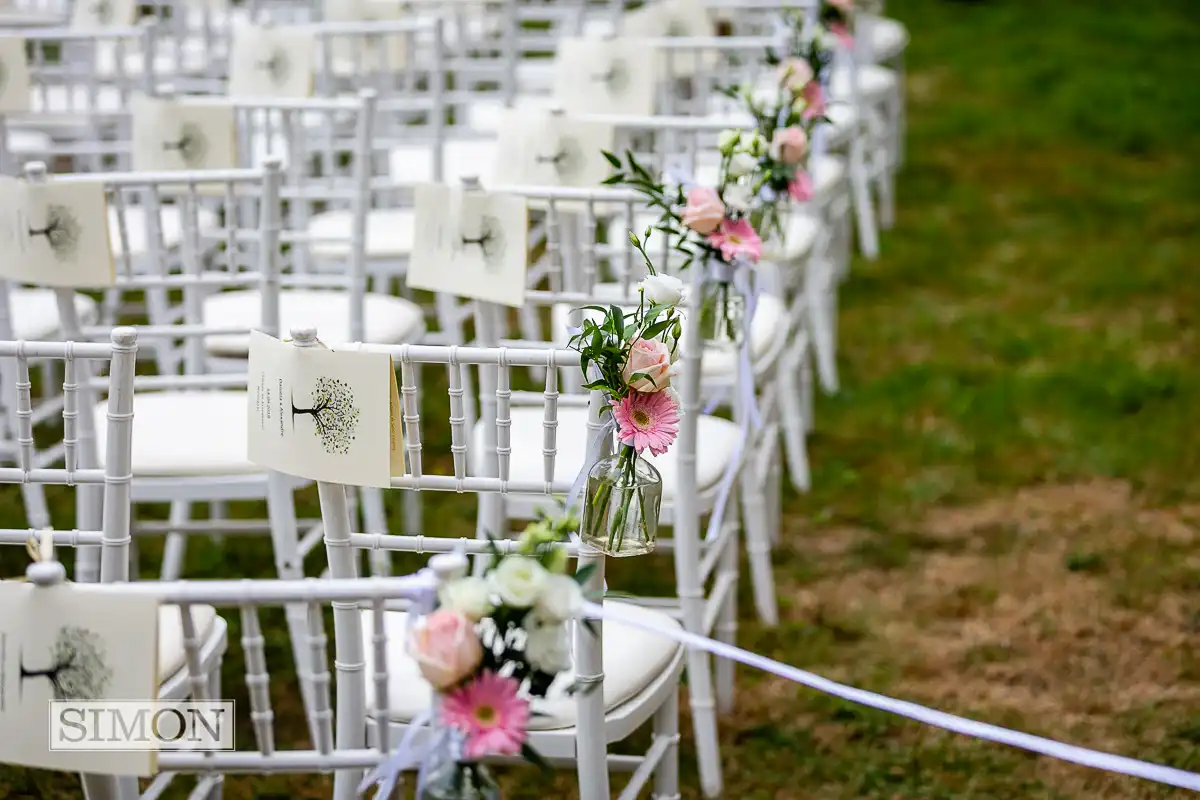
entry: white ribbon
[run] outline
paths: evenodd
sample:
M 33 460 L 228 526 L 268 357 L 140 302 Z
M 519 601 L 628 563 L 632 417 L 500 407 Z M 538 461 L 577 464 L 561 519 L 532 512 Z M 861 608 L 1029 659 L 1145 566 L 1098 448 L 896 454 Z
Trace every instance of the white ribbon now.
M 586 602 L 582 610 L 583 616 L 637 628 L 672 639 L 686 646 L 700 649 L 722 658 L 732 660 L 843 699 L 957 733 L 1004 744 L 1082 765 L 1200 792 L 1200 774 L 1072 745 L 960 717 L 875 693 L 844 685 L 752 652 L 671 626 L 657 624 L 632 610 Z

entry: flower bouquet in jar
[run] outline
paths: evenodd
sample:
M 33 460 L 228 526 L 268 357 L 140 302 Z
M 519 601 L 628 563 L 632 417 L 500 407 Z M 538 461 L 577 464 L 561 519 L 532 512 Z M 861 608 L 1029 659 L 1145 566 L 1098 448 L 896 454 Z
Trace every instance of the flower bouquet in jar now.
M 814 183 L 809 165 L 814 130 L 819 124 L 829 122 L 826 113 L 826 93 L 821 79 L 833 56 L 818 35 L 806 40 L 802 35 L 802 18 L 793 11 L 789 17 L 793 32 L 783 56 L 768 50 L 765 62 L 778 71 L 778 80 L 773 90 L 764 94 L 747 87 L 724 87 L 721 92 L 741 103 L 754 120 L 755 133 L 770 145 L 758 154 L 753 172 L 755 179 L 753 190 L 760 202 L 751 213 L 752 223 L 762 232 L 781 241 L 786 233 L 785 216 L 791 203 L 803 203 L 813 199 Z
M 768 151 L 768 142 L 755 132 L 745 133 L 731 130 L 722 133 L 719 145 L 720 160 L 716 187 L 696 185 L 685 179 L 669 175 L 657 180 L 630 152 L 626 152 L 624 161 L 611 153 L 603 153 L 615 171 L 604 181 L 605 185 L 627 186 L 641 193 L 659 217 L 651 229 L 661 231 L 668 239 L 668 246 L 682 256 L 679 269 L 684 270 L 696 263 L 706 270 L 700 307 L 701 338 L 705 341 L 734 346 L 741 342 L 745 322 L 747 270 L 762 257 L 762 243 L 752 218 L 758 203 L 755 187 L 755 174 L 759 159 Z
M 499 785 L 482 759 L 491 756 L 518 756 L 548 770 L 546 763 L 528 743 L 529 723 L 535 715 L 530 700 L 545 697 L 557 677 L 572 666 L 568 621 L 578 616 L 583 604 L 582 588 L 592 570 L 588 567 L 569 575 L 567 550 L 556 546 L 578 523 L 570 519 L 554 522 L 545 518 L 524 530 L 515 553 L 504 555 L 494 551 L 491 565 L 482 577 L 460 575 L 439 587 L 437 608 L 414 625 L 407 643 L 408 651 L 435 692 L 434 714 L 435 741 L 423 764 L 418 800 L 500 800 Z
M 630 240 L 643 255 L 649 275 L 638 287 L 638 305 L 627 311 L 617 306 L 586 306 L 579 311 L 589 312 L 567 344 L 581 354 L 580 365 L 587 381 L 585 388 L 602 391 L 609 400 L 607 430 L 616 430 L 617 452 L 594 463 L 586 476 L 580 533 L 583 542 L 613 557 L 644 555 L 654 549 L 662 492 L 662 476 L 641 454 L 647 449 L 655 456 L 666 452 L 677 436 L 681 410 L 678 395 L 671 387 L 681 333 L 681 317 L 677 307 L 683 300 L 683 283 L 676 277 L 656 274 L 641 240 L 631 232 Z

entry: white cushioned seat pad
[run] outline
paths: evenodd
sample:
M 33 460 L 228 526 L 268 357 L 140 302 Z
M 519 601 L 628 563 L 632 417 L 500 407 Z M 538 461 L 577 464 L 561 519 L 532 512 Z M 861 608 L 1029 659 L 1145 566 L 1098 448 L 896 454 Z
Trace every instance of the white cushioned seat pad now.
M 885 61 L 900 55 L 906 48 L 909 40 L 907 28 L 898 20 L 886 17 L 873 17 L 867 26 L 870 37 L 870 51 L 876 60 Z
M 783 224 L 783 241 L 779 242 L 777 237 L 771 236 L 763 242 L 763 260 L 785 263 L 797 261 L 809 253 L 822 223 L 815 218 L 797 211 L 788 215 Z
M 367 220 L 366 253 L 368 258 L 383 259 L 404 258 L 411 254 L 414 236 L 415 216 L 411 209 L 383 209 L 369 211 Z M 353 213 L 347 209 L 315 215 L 310 221 L 307 232 L 311 237 L 323 241 L 313 241 L 309 246 L 312 253 L 317 257 L 336 258 L 346 258 L 350 256 L 353 224 Z
M 606 710 L 612 710 L 633 698 L 662 674 L 676 655 L 678 645 L 664 637 L 629 626 L 613 623 L 602 626 L 604 680 L 602 689 Z M 388 641 L 388 697 L 392 720 L 408 721 L 430 707 L 432 689 L 421 675 L 417 663 L 407 654 L 405 644 L 406 612 L 387 612 L 383 621 Z M 574 680 L 573 669 L 557 676 L 546 698 L 534 700 L 530 729 L 549 730 L 573 727 L 576 719 L 576 700 L 565 693 Z M 636 613 L 658 625 L 679 628 L 679 622 L 661 612 L 609 599 L 605 605 L 620 606 L 623 611 Z M 364 611 L 362 621 L 364 652 L 372 652 L 372 612 Z M 366 700 L 368 710 L 374 706 L 373 662 L 368 657 L 366 667 Z
M 780 330 L 786 323 L 784 317 L 787 312 L 782 301 L 774 296 L 760 293 L 751 325 L 750 348 L 752 363 L 762 358 L 770 351 Z M 736 353 L 724 347 L 706 347 L 701 358 L 701 374 L 706 379 L 735 374 L 737 368 Z M 569 338 L 568 334 L 569 316 L 574 307 L 567 304 L 556 304 L 552 309 L 553 336 L 556 343 L 565 347 Z M 596 284 L 593 294 L 597 297 L 616 302 L 621 300 L 621 285 L 617 283 Z M 636 309 L 636 304 L 631 304 L 628 310 Z
M 161 605 L 158 609 L 158 654 L 159 680 L 164 681 L 186 667 L 186 655 L 180 607 L 176 605 Z M 212 632 L 217 615 L 214 607 L 206 605 L 192 605 L 189 609 L 192 615 L 192 621 L 196 635 L 202 647 Z
M 878 102 L 886 95 L 898 89 L 898 77 L 895 71 L 878 65 L 859 65 L 858 74 L 860 98 L 869 102 Z M 849 100 L 851 96 L 851 78 L 849 70 L 845 69 L 834 70 L 830 80 L 830 94 L 833 98 Z
M 248 398 L 245 391 L 166 391 L 135 394 L 132 454 L 132 468 L 135 475 L 152 477 L 173 476 L 210 476 L 260 473 L 264 470 L 247 459 L 248 426 L 247 419 Z M 107 401 L 95 406 L 97 447 L 102 464 L 105 454 L 107 427 Z
M 119 214 L 116 206 L 109 206 L 108 211 L 111 250 L 114 255 L 119 257 L 126 252 L 135 257 L 150 253 L 148 223 L 149 211 L 143 206 L 128 206 Z M 180 210 L 176 205 L 162 205 L 157 215 L 163 243 L 168 250 L 178 246 L 182 240 L 183 222 Z M 196 221 L 201 232 L 216 229 L 218 219 L 210 210 L 202 208 L 196 211 Z M 120 233 L 121 218 L 123 219 L 128 243 L 123 248 Z
M 465 177 L 476 176 L 485 188 L 491 185 L 497 153 L 497 142 L 493 140 L 451 140 L 443 144 L 443 183 L 458 184 Z M 425 145 L 408 145 L 392 150 L 390 157 L 390 169 L 392 180 L 403 185 L 434 182 L 433 144 Z
M 17 287 L 10 289 L 10 303 L 12 315 L 12 325 L 15 338 L 29 340 L 47 340 L 61 329 L 55 290 L 46 288 Z M 97 304 L 92 298 L 82 294 L 75 294 L 74 299 L 76 311 L 82 323 L 88 325 L 95 323 L 97 316 Z
M 701 492 L 717 485 L 737 451 L 741 434 L 735 423 L 714 416 L 700 415 L 698 423 L 697 487 Z M 540 407 L 518 407 L 511 410 L 511 441 L 515 443 L 510 460 L 510 481 L 543 481 L 543 457 L 540 444 L 544 437 L 543 411 Z M 560 405 L 558 412 L 557 451 L 553 478 L 555 483 L 567 486 L 573 483 L 586 458 L 588 445 L 587 408 Z M 677 458 L 678 448 L 673 446 L 666 454 L 655 456 L 647 450 L 642 454 L 660 473 L 663 484 L 663 502 L 670 502 L 675 495 L 679 470 Z M 477 475 L 481 472 L 484 443 L 482 422 L 474 427 L 471 452 L 472 468 Z
M 49 135 L 37 130 L 23 129 L 9 129 L 7 133 L 7 147 L 9 152 L 14 155 L 21 156 L 39 155 L 44 156 L 48 154 L 53 147 L 53 140 Z
M 350 295 L 347 291 L 333 290 L 284 289 L 279 296 L 280 330 L 287 331 L 297 327 L 314 326 L 323 342 L 332 345 L 353 342 L 350 331 Z M 377 344 L 393 344 L 415 341 L 424 331 L 423 312 L 419 306 L 403 298 L 368 292 L 364 299 L 364 341 Z M 203 325 L 214 329 L 240 327 L 255 329 L 261 325 L 261 295 L 256 289 L 214 293 L 203 300 Z M 207 348 L 210 353 L 243 358 L 248 354 L 249 334 L 207 336 Z

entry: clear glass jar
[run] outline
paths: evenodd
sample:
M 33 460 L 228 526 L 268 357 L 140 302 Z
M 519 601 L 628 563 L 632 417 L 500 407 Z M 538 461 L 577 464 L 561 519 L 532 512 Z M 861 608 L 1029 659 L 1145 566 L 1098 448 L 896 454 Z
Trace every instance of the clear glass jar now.
M 633 453 L 632 449 L 623 447 L 621 452 L 598 461 L 589 471 L 581 525 L 581 540 L 591 547 L 613 557 L 626 557 L 646 554 L 654 550 L 662 497 L 662 477 L 649 462 Z
M 479 762 L 446 760 L 431 769 L 421 789 L 420 800 L 501 800 L 501 793 L 498 783 L 486 765 Z
M 743 295 L 734 284 L 731 277 L 727 280 L 711 276 L 702 284 L 699 320 L 701 340 L 708 344 L 735 346 L 740 345 L 744 332 L 746 301 Z

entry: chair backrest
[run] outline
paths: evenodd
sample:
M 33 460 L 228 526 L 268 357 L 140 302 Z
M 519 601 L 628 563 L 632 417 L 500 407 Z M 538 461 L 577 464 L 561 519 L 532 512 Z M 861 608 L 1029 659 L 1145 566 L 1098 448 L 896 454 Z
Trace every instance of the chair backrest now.
M 112 330 L 107 343 L 0 341 L 0 377 L 3 381 L 3 403 L 12 410 L 6 421 L 11 430 L 16 466 L 0 467 L 0 483 L 76 486 L 78 512 L 74 531 L 56 535 L 56 539 L 103 549 L 100 560 L 106 580 L 125 580 L 128 575 L 128 546 L 130 539 L 130 494 L 134 380 L 138 336 L 133 328 L 123 327 Z M 35 408 L 30 368 L 31 362 L 43 367 L 53 361 L 60 369 L 43 369 L 43 376 L 62 374 L 61 393 L 54 405 Z M 92 415 L 92 372 L 107 375 L 98 381 L 107 397 L 107 443 L 103 464 L 98 457 Z M 48 453 L 36 450 L 33 432 L 37 421 L 61 428 L 61 442 Z M 0 543 L 23 544 L 35 531 L 11 529 L 0 531 Z M 80 581 L 96 581 L 100 576 L 99 569 L 82 573 Z

